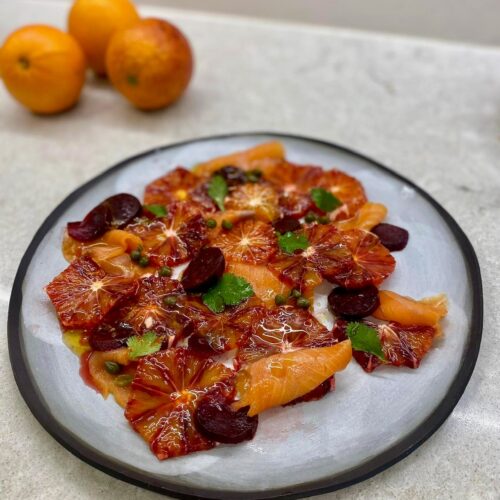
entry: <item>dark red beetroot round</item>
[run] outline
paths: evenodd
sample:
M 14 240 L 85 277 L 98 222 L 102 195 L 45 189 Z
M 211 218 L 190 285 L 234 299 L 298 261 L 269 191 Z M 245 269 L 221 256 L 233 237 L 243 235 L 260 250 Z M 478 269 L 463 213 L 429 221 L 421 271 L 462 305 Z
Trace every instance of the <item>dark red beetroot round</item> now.
M 194 293 L 206 291 L 217 282 L 224 272 L 225 268 L 225 259 L 221 249 L 214 247 L 207 247 L 201 249 L 197 256 L 189 263 L 183 274 L 181 282 L 184 289 L 188 292 Z
M 101 236 L 110 228 L 122 228 L 134 219 L 140 212 L 142 207 L 138 199 L 130 194 L 122 193 L 108 198 L 91 210 L 82 221 L 76 222 L 71 222 L 67 224 L 68 234 L 76 240 L 84 242 L 93 240 Z
M 89 344 L 93 350 L 100 351 L 107 351 L 117 349 L 126 345 L 127 339 L 136 334 L 130 324 L 123 322 L 114 322 L 112 323 L 104 323 L 95 328 L 91 333 L 89 337 Z
M 289 232 L 295 231 L 301 228 L 301 224 L 299 220 L 291 217 L 284 217 L 274 222 L 273 226 L 275 230 L 282 234 Z
M 245 183 L 246 179 L 245 172 L 241 169 L 235 166 L 228 165 L 221 168 L 214 172 L 214 175 L 221 175 L 227 182 L 228 186 L 232 186 L 241 184 Z
M 409 235 L 408 231 L 406 229 L 387 223 L 380 223 L 370 231 L 379 237 L 381 243 L 390 251 L 399 251 L 404 249 L 408 243 Z
M 243 408 L 235 412 L 228 403 L 219 395 L 211 395 L 209 394 L 200 401 L 194 416 L 195 424 L 199 432 L 209 439 L 222 443 L 229 443 L 233 444 L 253 439 L 258 425 L 258 416 L 250 417 L 247 414 L 248 408 Z
M 370 285 L 361 289 L 346 289 L 341 287 L 337 287 L 332 290 L 328 297 L 328 302 L 331 310 L 336 316 L 340 316 L 349 319 L 359 319 L 370 315 L 376 310 L 380 303 L 377 287 Z

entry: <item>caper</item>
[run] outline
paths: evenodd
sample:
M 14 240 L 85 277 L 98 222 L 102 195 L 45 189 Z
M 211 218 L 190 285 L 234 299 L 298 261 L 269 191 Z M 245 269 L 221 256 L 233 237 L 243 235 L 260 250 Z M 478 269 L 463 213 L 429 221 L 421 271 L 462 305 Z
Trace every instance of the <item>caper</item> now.
M 306 309 L 307 308 L 310 306 L 310 302 L 307 298 L 303 297 L 301 297 L 297 299 L 297 305 L 298 307 Z
M 172 276 L 172 268 L 171 268 L 168 266 L 162 266 L 159 270 L 159 276 L 164 277 L 168 277 Z
M 117 376 L 114 380 L 114 384 L 118 386 L 119 387 L 124 387 L 129 386 L 133 379 L 133 376 L 129 374 L 122 374 Z
M 284 305 L 286 302 L 287 301 L 285 296 L 281 294 L 277 294 L 275 297 L 275 304 L 279 306 L 282 305 Z
M 301 297 L 301 293 L 297 288 L 296 290 L 295 288 L 291 290 L 290 295 L 292 297 L 297 299 Z
M 138 249 L 134 249 L 136 250 L 131 251 L 130 256 L 133 261 L 139 261 L 141 258 L 141 251 Z
M 167 306 L 173 306 L 176 304 L 177 300 L 177 298 L 173 295 L 169 295 L 171 296 L 166 296 L 163 300 L 164 304 Z
M 110 374 L 118 374 L 121 370 L 121 366 L 119 363 L 112 361 L 105 361 L 104 364 L 105 370 Z
M 317 218 L 315 214 L 311 212 L 309 212 L 305 217 L 305 222 L 310 223 L 315 222 Z
M 317 219 L 319 223 L 325 225 L 323 224 L 328 224 L 330 222 L 330 218 L 327 216 L 321 216 Z
M 231 221 L 227 220 L 224 219 L 221 224 L 223 229 L 227 230 L 231 230 L 233 227 L 233 223 Z
M 145 256 L 141 256 L 138 263 L 142 267 L 147 267 L 149 264 L 149 257 Z
M 215 219 L 211 218 L 210 218 L 206 220 L 206 224 L 208 228 L 213 229 L 217 227 L 217 221 Z

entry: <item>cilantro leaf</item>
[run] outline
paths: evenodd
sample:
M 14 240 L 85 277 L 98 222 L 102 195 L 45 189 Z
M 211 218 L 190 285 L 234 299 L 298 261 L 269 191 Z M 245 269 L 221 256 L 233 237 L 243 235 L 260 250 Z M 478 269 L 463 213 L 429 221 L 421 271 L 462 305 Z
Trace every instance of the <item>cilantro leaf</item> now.
M 163 217 L 167 215 L 167 211 L 165 206 L 161 204 L 151 204 L 147 205 L 144 205 L 144 209 L 151 213 L 157 217 Z
M 382 346 L 376 330 L 362 323 L 356 322 L 350 322 L 347 326 L 346 332 L 351 341 L 353 350 L 362 351 L 376 356 L 383 361 L 386 361 L 382 350 Z
M 216 313 L 224 312 L 225 306 L 233 306 L 242 302 L 255 294 L 250 283 L 243 278 L 230 273 L 225 273 L 218 282 L 218 283 L 202 296 L 203 303 L 211 310 Z
M 322 188 L 313 188 L 310 192 L 311 198 L 317 208 L 324 212 L 330 212 L 342 205 L 342 202 L 330 192 Z
M 309 245 L 308 239 L 305 235 L 297 234 L 290 231 L 278 236 L 278 243 L 280 247 L 285 253 L 292 254 L 297 250 L 302 250 L 306 249 Z
M 224 202 L 225 198 L 228 193 L 228 186 L 226 180 L 220 175 L 216 175 L 212 177 L 212 178 L 208 186 L 208 194 L 218 206 L 220 210 L 224 210 Z
M 127 345 L 129 348 L 129 355 L 130 359 L 135 359 L 139 357 L 154 353 L 160 350 L 161 346 L 161 341 L 153 331 L 150 331 L 141 336 L 136 336 L 130 337 L 127 341 Z

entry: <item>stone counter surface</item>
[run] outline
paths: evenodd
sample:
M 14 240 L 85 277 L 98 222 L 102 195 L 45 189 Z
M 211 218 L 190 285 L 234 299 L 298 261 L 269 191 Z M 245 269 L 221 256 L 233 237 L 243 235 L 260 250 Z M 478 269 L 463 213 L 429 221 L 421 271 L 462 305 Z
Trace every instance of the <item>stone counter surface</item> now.
M 453 215 L 474 244 L 483 272 L 485 315 L 483 342 L 476 369 L 462 399 L 444 425 L 426 443 L 406 459 L 368 481 L 320 498 L 413 499 L 417 498 L 500 499 L 500 183 L 500 49 L 451 44 L 373 34 L 215 16 L 145 7 L 142 13 L 163 16 L 177 23 L 190 37 L 196 56 L 196 73 L 188 94 L 170 109 L 147 114 L 133 109 L 105 83 L 90 77 L 79 105 L 69 113 L 49 118 L 37 117 L 22 109 L 0 88 L 0 375 L 2 394 L 0 401 L 0 498 L 10 499 L 145 499 L 161 497 L 114 479 L 80 461 L 53 440 L 32 417 L 15 385 L 8 357 L 6 330 L 8 300 L 17 266 L 36 229 L 55 206 L 76 187 L 118 161 L 143 150 L 188 138 L 238 131 L 264 130 L 296 133 L 328 140 L 356 149 L 384 163 L 421 185 Z M 0 2 L 0 40 L 22 23 L 41 22 L 64 26 L 65 6 L 59 2 Z

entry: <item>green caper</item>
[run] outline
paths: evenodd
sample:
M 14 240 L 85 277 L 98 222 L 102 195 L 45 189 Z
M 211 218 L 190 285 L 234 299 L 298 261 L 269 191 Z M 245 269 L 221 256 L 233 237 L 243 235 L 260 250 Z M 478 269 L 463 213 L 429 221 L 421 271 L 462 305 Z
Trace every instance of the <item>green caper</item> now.
M 172 268 L 171 268 L 168 266 L 162 266 L 159 270 L 159 276 L 164 277 L 168 277 L 172 276 Z
M 173 295 L 169 295 L 171 296 L 167 296 L 163 299 L 163 303 L 167 306 L 173 306 L 176 304 L 177 300 L 177 298 Z
M 113 383 L 119 387 L 124 387 L 129 386 L 133 379 L 133 376 L 129 374 L 123 374 L 116 376 Z
M 298 307 L 306 309 L 307 308 L 310 306 L 310 302 L 307 298 L 303 297 L 301 297 L 297 299 L 297 305 Z
M 221 224 L 223 229 L 227 230 L 231 230 L 233 227 L 233 223 L 231 221 L 227 220 L 224 219 Z
M 328 224 L 330 222 L 330 218 L 329 217 L 325 215 L 326 216 L 321 216 L 317 219 L 319 223 L 325 225 L 323 224 Z
M 282 305 L 286 304 L 287 300 L 285 296 L 281 294 L 277 294 L 275 297 L 275 304 L 279 306 Z
M 208 228 L 213 229 L 217 227 L 217 221 L 215 219 L 211 218 L 210 218 L 206 220 L 206 224 Z
M 121 370 L 121 366 L 119 363 L 111 361 L 105 361 L 104 364 L 105 370 L 110 374 L 118 374 Z
M 138 261 L 141 259 L 141 251 L 138 249 L 134 249 L 136 250 L 131 251 L 130 256 L 132 260 L 137 262 Z
M 297 288 L 296 290 L 295 288 L 291 290 L 290 295 L 292 297 L 297 299 L 301 297 L 301 293 Z
M 309 212 L 305 217 L 305 222 L 310 223 L 315 222 L 317 218 L 315 214 L 311 212 Z
M 149 257 L 145 256 L 141 256 L 138 262 L 138 264 L 142 267 L 147 267 L 149 264 Z

